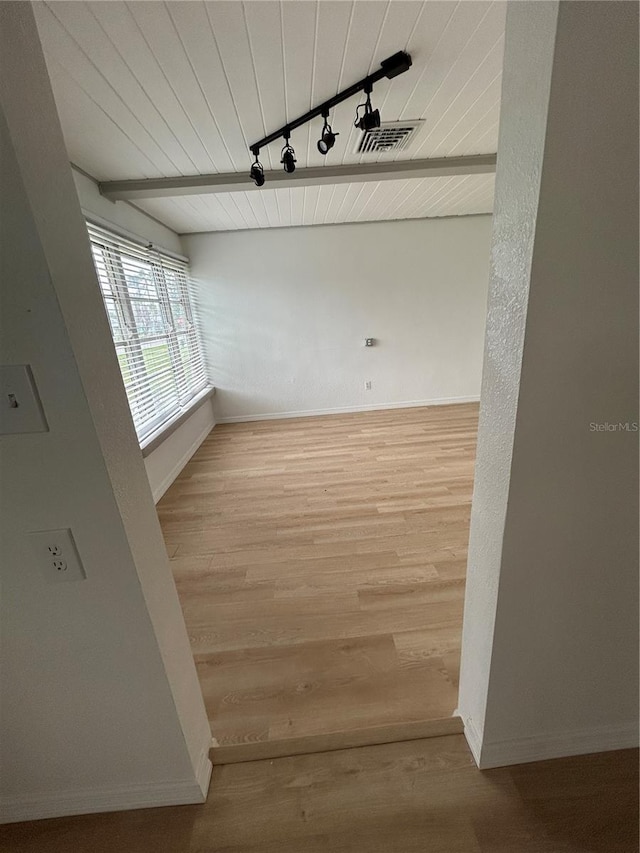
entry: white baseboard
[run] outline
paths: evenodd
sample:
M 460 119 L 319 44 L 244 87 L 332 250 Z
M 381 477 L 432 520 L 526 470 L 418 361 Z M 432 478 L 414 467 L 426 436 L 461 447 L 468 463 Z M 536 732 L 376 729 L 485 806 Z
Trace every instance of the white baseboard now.
M 152 492 L 154 501 L 157 504 L 164 494 L 175 480 L 209 434 L 216 424 L 209 426 L 199 434 L 195 440 L 181 456 L 171 470 L 163 479 L 159 485 L 154 488 Z
M 60 791 L 56 790 L 35 794 L 27 794 L 17 798 L 0 798 L 0 824 L 93 813 L 110 812 L 176 805 L 201 804 L 206 800 L 212 773 L 212 763 L 208 756 L 213 742 L 208 722 L 201 732 L 201 746 L 194 775 L 191 779 L 118 786 L 113 788 L 100 788 Z
M 481 737 L 470 717 L 462 722 L 464 722 L 464 734 L 471 752 L 477 765 L 480 766 L 481 744 Z
M 181 780 L 141 785 L 121 786 L 112 789 L 60 791 L 28 795 L 15 799 L 0 799 L 0 823 L 10 823 L 81 814 L 129 810 L 154 807 L 203 803 L 205 799 L 202 790 L 203 779 L 197 782 L 193 780 Z M 203 771 L 208 779 L 211 772 L 211 764 L 207 758 L 208 768 L 203 765 Z
M 364 404 L 354 406 L 279 412 L 274 412 L 223 417 L 217 417 L 216 423 L 233 423 L 248 422 L 277 419 L 285 419 L 336 414 L 344 414 L 368 411 L 379 411 L 383 410 L 446 405 L 476 402 L 480 400 L 479 396 L 440 398 L 425 400 L 419 400 L 385 403 Z
M 208 793 L 212 772 L 212 763 L 209 757 L 209 752 L 214 745 L 212 736 L 209 727 L 207 726 L 205 745 L 201 751 L 196 772 L 196 779 L 202 795 L 201 803 L 205 801 Z
M 637 722 L 567 732 L 543 734 L 524 738 L 490 742 L 483 742 L 472 721 L 466 719 L 464 733 L 474 758 L 480 769 L 487 769 L 564 757 L 639 747 L 639 734 Z

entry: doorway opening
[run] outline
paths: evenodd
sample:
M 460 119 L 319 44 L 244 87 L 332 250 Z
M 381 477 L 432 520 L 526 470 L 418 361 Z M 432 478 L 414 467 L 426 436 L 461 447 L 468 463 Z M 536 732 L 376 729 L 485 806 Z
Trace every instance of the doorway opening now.
M 217 425 L 157 506 L 220 760 L 230 761 L 463 731 L 456 709 L 467 547 L 479 404 L 461 404 Z

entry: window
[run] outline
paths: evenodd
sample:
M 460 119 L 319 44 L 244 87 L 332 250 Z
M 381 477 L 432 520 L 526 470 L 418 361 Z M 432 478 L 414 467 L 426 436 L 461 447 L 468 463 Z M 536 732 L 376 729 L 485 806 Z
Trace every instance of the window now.
M 88 228 L 95 265 L 130 407 L 138 437 L 141 442 L 164 423 L 182 412 L 208 384 L 193 312 L 188 265 L 149 246 L 140 245 L 89 223 Z

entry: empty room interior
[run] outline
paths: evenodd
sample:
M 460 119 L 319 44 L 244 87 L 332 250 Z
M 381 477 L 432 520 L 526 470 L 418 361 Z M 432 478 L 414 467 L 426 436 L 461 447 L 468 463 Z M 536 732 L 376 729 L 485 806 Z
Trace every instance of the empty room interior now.
M 463 731 L 456 711 L 464 584 L 485 323 L 505 15 L 504 4 L 301 3 L 146 4 L 42 5 L 36 15 L 66 137 L 80 198 L 87 212 L 94 258 L 150 479 L 214 737 L 220 746 L 254 757 L 313 750 L 323 735 L 349 747 L 354 735 L 378 740 L 423 726 L 425 734 Z M 256 155 L 266 170 L 291 175 L 292 186 L 255 185 L 247 173 L 254 157 L 246 147 L 303 112 L 375 71 L 402 47 L 412 62 L 431 45 L 434 72 L 417 63 L 332 107 L 326 119 L 336 136 L 327 154 L 319 152 L 323 116 L 290 131 L 296 171 L 287 174 L 281 165 L 282 133 Z M 160 178 L 180 164 L 188 171 L 238 173 L 239 191 L 110 200 L 109 179 Z M 409 169 L 392 180 L 356 180 L 305 185 L 297 176 L 307 170 L 373 166 Z M 167 335 L 165 309 L 154 278 L 154 252 L 168 267 L 168 295 L 177 341 Z M 200 403 L 168 437 L 162 418 L 181 403 L 181 383 Z M 150 250 L 108 227 L 123 206 Z M 440 177 L 410 177 L 415 160 L 449 159 Z M 369 99 L 381 120 L 367 132 L 354 125 Z M 194 282 L 188 307 L 172 299 L 182 273 Z M 177 134 L 187 120 L 195 126 L 190 134 Z M 169 123 L 177 109 L 182 123 Z
M 0 395 L 2 550 L 0 840 L 7 850 L 292 852 L 631 853 L 638 850 L 638 6 L 637 2 L 396 0 L 109 0 L 0 3 L 2 182 Z

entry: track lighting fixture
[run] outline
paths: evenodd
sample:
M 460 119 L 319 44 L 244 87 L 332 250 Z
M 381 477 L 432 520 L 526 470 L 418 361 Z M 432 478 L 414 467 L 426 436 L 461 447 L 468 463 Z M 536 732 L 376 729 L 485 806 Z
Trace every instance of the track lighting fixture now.
M 378 109 L 372 109 L 371 99 L 372 85 L 368 85 L 365 89 L 367 96 L 365 104 L 359 105 L 356 109 L 356 117 L 354 125 L 363 131 L 371 130 L 380 127 L 380 114 Z M 359 114 L 359 110 L 364 107 L 364 113 L 360 118 Z
M 284 133 L 285 145 L 281 152 L 281 162 L 286 173 L 293 173 L 295 170 L 295 163 L 297 162 L 295 156 L 295 151 L 289 143 L 289 133 Z
M 255 160 L 250 169 L 250 177 L 258 187 L 263 186 L 265 182 L 264 171 L 263 167 L 258 158 L 258 150 L 254 152 Z
M 317 145 L 318 151 L 325 156 L 335 144 L 336 138 L 339 133 L 334 133 L 328 122 L 328 112 L 323 113 L 324 123 L 320 140 L 318 140 Z
M 380 127 L 380 111 L 372 108 L 371 95 L 374 83 L 384 78 L 391 79 L 409 70 L 412 64 L 410 55 L 402 50 L 381 62 L 378 70 L 340 92 L 334 96 L 283 127 L 250 146 L 255 159 L 250 171 L 250 177 L 259 188 L 265 184 L 264 170 L 258 159 L 259 149 L 284 136 L 285 143 L 281 153 L 281 162 L 287 175 L 293 173 L 296 167 L 295 153 L 289 142 L 291 132 L 316 117 L 322 116 L 324 120 L 321 137 L 317 144 L 320 153 L 326 155 L 335 144 L 338 133 L 333 131 L 328 121 L 330 109 L 362 91 L 367 94 L 366 102 L 357 107 L 355 125 L 364 131 Z M 363 114 L 358 113 L 364 107 Z

